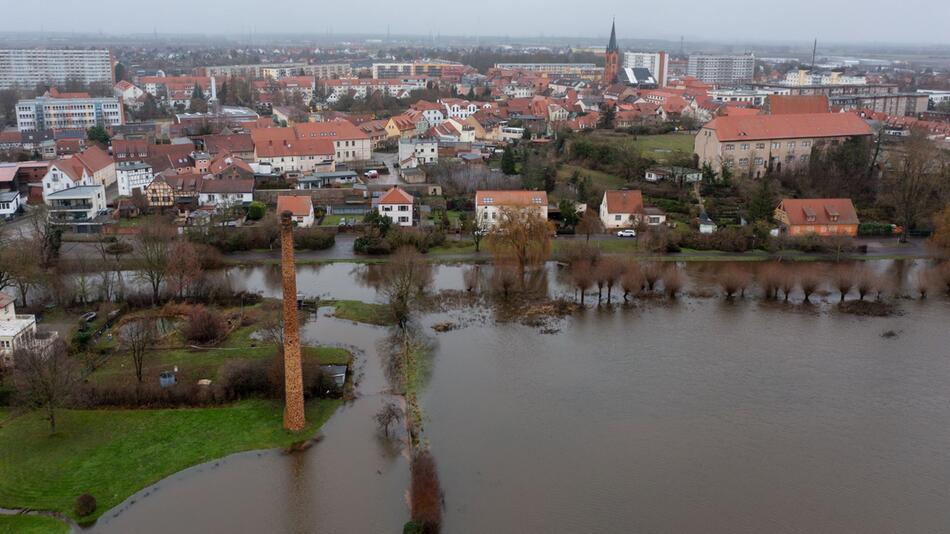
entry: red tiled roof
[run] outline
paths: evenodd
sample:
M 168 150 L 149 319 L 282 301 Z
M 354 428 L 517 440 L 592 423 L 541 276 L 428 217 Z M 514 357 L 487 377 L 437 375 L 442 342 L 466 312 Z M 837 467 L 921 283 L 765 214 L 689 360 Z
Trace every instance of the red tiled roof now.
M 220 152 L 229 152 L 233 153 L 242 152 L 253 152 L 254 148 L 254 142 L 250 134 L 234 134 L 232 135 L 209 135 L 204 138 L 205 146 L 208 152 L 212 154 L 216 154 Z
M 254 188 L 254 179 L 201 179 L 198 186 L 199 191 L 205 193 L 244 193 L 253 192 Z
M 305 217 L 310 215 L 312 211 L 312 202 L 310 196 L 302 196 L 280 195 L 277 200 L 277 210 L 278 214 L 289 211 L 296 217 Z
M 802 114 L 739 116 L 731 115 L 716 118 L 705 125 L 704 129 L 715 131 L 717 139 L 721 142 L 726 141 L 782 139 L 834 137 L 844 137 L 862 135 L 870 135 L 872 131 L 865 121 L 853 114 L 848 113 L 838 114 Z
M 629 214 L 640 213 L 643 208 L 643 202 L 641 190 L 610 190 L 605 192 L 604 200 L 606 204 L 607 213 L 614 214 Z
M 413 197 L 400 188 L 398 187 L 393 187 L 379 199 L 379 204 L 413 204 Z
M 81 153 L 75 155 L 74 157 L 80 161 L 87 169 L 90 174 L 94 173 L 112 164 L 113 160 L 111 156 L 103 150 L 96 146 L 91 146 Z
M 859 224 L 859 220 L 852 202 L 850 199 L 837 198 L 839 199 L 783 199 L 778 208 L 786 214 L 791 225 L 811 225 L 844 224 L 848 225 Z M 832 221 L 833 215 L 837 215 L 837 221 Z M 813 216 L 814 220 L 808 221 L 809 216 Z
M 247 162 L 240 158 L 225 152 L 218 155 L 209 164 L 208 172 L 214 174 L 218 174 L 232 167 L 236 167 L 249 173 L 253 173 L 253 170 Z
M 823 95 L 772 95 L 768 97 L 769 109 L 769 113 L 774 115 L 816 113 L 829 113 L 829 102 L 827 96 Z
M 299 139 L 307 137 L 316 138 L 322 137 L 343 140 L 368 139 L 368 135 L 348 121 L 342 120 L 335 120 L 326 122 L 312 122 L 297 124 L 293 127 Z

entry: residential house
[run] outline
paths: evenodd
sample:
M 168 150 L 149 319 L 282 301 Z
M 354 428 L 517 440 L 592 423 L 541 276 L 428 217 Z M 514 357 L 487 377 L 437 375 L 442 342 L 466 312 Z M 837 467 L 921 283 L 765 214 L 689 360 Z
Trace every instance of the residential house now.
M 492 226 L 497 225 L 506 211 L 521 212 L 532 212 L 536 213 L 546 220 L 548 216 L 548 200 L 547 193 L 543 191 L 533 191 L 521 190 L 513 191 L 485 190 L 476 192 L 475 202 L 476 206 L 476 219 L 485 225 Z
M 604 194 L 600 207 L 599 215 L 602 223 L 606 229 L 629 228 L 637 225 L 643 214 L 644 207 L 641 190 L 607 190 Z
M 49 193 L 45 197 L 45 202 L 48 207 L 48 216 L 51 224 L 61 226 L 68 230 L 78 233 L 97 233 L 107 218 L 106 199 L 105 188 L 100 184 L 94 185 L 80 185 Z
M 763 115 L 730 115 L 718 117 L 705 125 L 696 136 L 694 152 L 699 158 L 700 165 L 707 164 L 719 174 L 724 166 L 730 168 L 736 175 L 759 177 L 770 171 L 792 173 L 807 169 L 812 150 L 836 146 L 854 137 L 870 138 L 874 132 L 863 119 L 851 113 Z
M 388 120 L 384 119 L 380 119 L 378 120 L 373 120 L 360 123 L 357 127 L 369 137 L 372 149 L 377 149 L 380 145 L 386 141 L 389 136 L 387 130 Z
M 427 123 L 429 127 L 439 126 L 446 118 L 446 106 L 422 100 L 420 100 L 411 106 L 411 109 L 422 113 L 423 117 Z
M 774 213 L 775 220 L 779 222 L 784 232 L 791 236 L 797 236 L 812 234 L 824 237 L 839 236 L 846 236 L 853 237 L 857 235 L 859 220 L 851 200 L 842 198 L 832 199 L 794 199 L 786 198 L 781 201 Z
M 717 228 L 716 224 L 710 216 L 704 211 L 702 211 L 697 218 L 698 229 L 700 234 L 711 234 L 715 232 Z
M 17 189 L 12 191 L 0 191 L 0 219 L 4 219 L 12 217 L 18 212 L 22 204 L 20 192 Z
M 389 218 L 394 224 L 405 227 L 409 227 L 413 226 L 413 210 L 414 198 L 399 187 L 393 187 L 379 198 L 377 206 L 377 211 L 382 215 Z
M 211 174 L 217 179 L 254 179 L 255 173 L 251 166 L 241 158 L 227 153 L 221 153 L 214 157 L 211 161 L 206 171 Z
M 0 293 L 0 368 L 4 367 L 8 368 L 13 366 L 13 352 L 23 344 L 36 335 L 36 323 L 35 316 L 15 314 L 15 298 L 5 293 Z
M 142 162 L 125 161 L 116 163 L 116 172 L 118 188 L 118 195 L 121 197 L 128 197 L 133 195 L 134 191 L 144 192 L 146 188 L 154 178 L 154 173 L 150 164 Z
M 205 151 L 213 157 L 217 156 L 222 153 L 227 153 L 242 159 L 246 162 L 254 162 L 255 152 L 254 140 L 250 134 L 229 134 L 227 135 L 210 135 L 202 138 Z
M 45 202 L 48 195 L 66 189 L 83 185 L 92 185 L 92 178 L 83 164 L 77 159 L 71 157 L 55 161 L 50 163 L 48 172 L 42 179 L 42 197 Z
M 121 80 L 116 83 L 113 89 L 114 96 L 118 98 L 124 103 L 132 107 L 138 107 L 140 100 L 144 97 L 145 93 L 143 90 L 136 86 L 125 80 Z
M 657 182 L 661 180 L 668 180 L 677 183 L 692 183 L 702 181 L 702 171 L 690 168 L 673 166 L 674 167 L 651 167 L 645 171 L 644 180 L 651 182 Z
M 217 209 L 228 209 L 234 207 L 245 206 L 252 202 L 255 183 L 253 179 L 229 179 L 225 180 L 213 179 L 203 179 L 198 182 L 197 190 L 199 206 L 212 206 Z
M 277 209 L 278 215 L 289 211 L 292 215 L 292 219 L 298 227 L 307 228 L 312 227 L 316 219 L 312 202 L 310 196 L 279 195 L 277 199 Z
M 353 124 L 345 120 L 333 120 L 325 122 L 311 122 L 294 125 L 294 129 L 298 139 L 323 139 L 331 142 L 335 150 L 334 161 L 346 163 L 357 161 L 367 161 L 372 159 L 372 144 L 368 135 Z
M 422 114 L 411 114 L 406 113 L 394 116 L 389 119 L 385 128 L 387 133 L 388 138 L 406 139 L 415 136 L 424 131 L 427 124 Z
M 414 137 L 406 139 L 400 139 L 398 151 L 398 160 L 401 168 L 414 168 L 420 165 L 427 165 L 438 161 L 438 151 L 439 143 L 436 139 L 425 137 Z
M 255 147 L 255 158 L 258 163 L 271 164 L 274 173 L 303 173 L 333 171 L 335 167 L 335 149 L 331 140 L 319 137 L 309 138 L 298 138 L 293 128 L 268 128 L 252 130 Z
M 198 186 L 203 179 L 199 174 L 176 174 L 172 173 L 157 175 L 145 191 L 150 207 L 163 212 L 171 208 L 175 208 L 179 214 L 185 214 L 197 206 Z

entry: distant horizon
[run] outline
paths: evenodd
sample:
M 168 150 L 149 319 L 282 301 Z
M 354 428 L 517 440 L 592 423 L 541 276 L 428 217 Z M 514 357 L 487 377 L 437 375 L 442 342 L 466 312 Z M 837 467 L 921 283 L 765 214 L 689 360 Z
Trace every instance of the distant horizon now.
M 866 0 L 860 4 L 809 0 L 773 5 L 766 14 L 740 0 L 722 0 L 714 4 L 697 0 L 684 0 L 676 4 L 655 4 L 648 8 L 611 0 L 589 0 L 581 8 L 566 2 L 484 0 L 466 9 L 435 11 L 431 3 L 409 0 L 397 4 L 382 0 L 364 0 L 358 4 L 321 2 L 318 7 L 304 0 L 270 0 L 265 6 L 253 0 L 231 0 L 226 6 L 197 3 L 187 0 L 167 0 L 160 7 L 131 10 L 120 0 L 98 0 L 94 9 L 73 0 L 37 0 L 6 5 L 0 32 L 53 32 L 122 35 L 202 35 L 206 36 L 255 35 L 372 36 L 393 35 L 424 38 L 433 35 L 454 33 L 489 39 L 575 39 L 589 41 L 608 38 L 611 20 L 616 18 L 618 39 L 678 41 L 681 35 L 688 40 L 722 43 L 805 43 L 817 38 L 830 44 L 950 46 L 950 36 L 944 28 L 950 17 L 950 3 L 943 0 L 906 0 L 897 6 L 886 0 Z M 899 10 L 901 16 L 887 17 L 888 13 Z M 373 17 L 361 17 L 353 12 L 369 14 Z M 36 17 L 38 11 L 47 16 Z

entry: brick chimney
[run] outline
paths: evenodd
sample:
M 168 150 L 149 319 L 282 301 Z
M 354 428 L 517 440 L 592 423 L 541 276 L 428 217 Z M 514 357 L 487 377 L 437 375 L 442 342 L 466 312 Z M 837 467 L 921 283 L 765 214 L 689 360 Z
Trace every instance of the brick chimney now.
M 283 425 L 287 431 L 297 432 L 306 426 L 305 416 L 299 327 L 297 309 L 297 298 L 292 215 L 291 211 L 285 211 L 280 214 L 281 232 L 281 264 L 283 295 L 284 363 L 285 385 L 285 403 Z

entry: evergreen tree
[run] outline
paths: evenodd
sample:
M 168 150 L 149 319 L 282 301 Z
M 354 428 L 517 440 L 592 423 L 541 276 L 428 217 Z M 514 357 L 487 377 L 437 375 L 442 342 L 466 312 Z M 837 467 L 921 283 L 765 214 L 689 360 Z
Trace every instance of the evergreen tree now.
M 97 126 L 92 127 L 87 130 L 87 138 L 91 141 L 103 144 L 104 145 L 108 145 L 111 139 L 108 133 L 103 126 Z
M 600 116 L 598 122 L 598 127 L 601 129 L 613 129 L 616 118 L 616 112 L 612 106 L 606 103 L 601 106 Z
M 751 221 L 766 221 L 770 220 L 776 205 L 775 195 L 772 188 L 772 180 L 768 177 L 761 179 L 758 188 L 750 201 L 748 214 Z
M 515 158 L 511 147 L 507 147 L 504 151 L 501 162 L 501 168 L 502 172 L 506 175 L 513 175 L 517 173 Z

